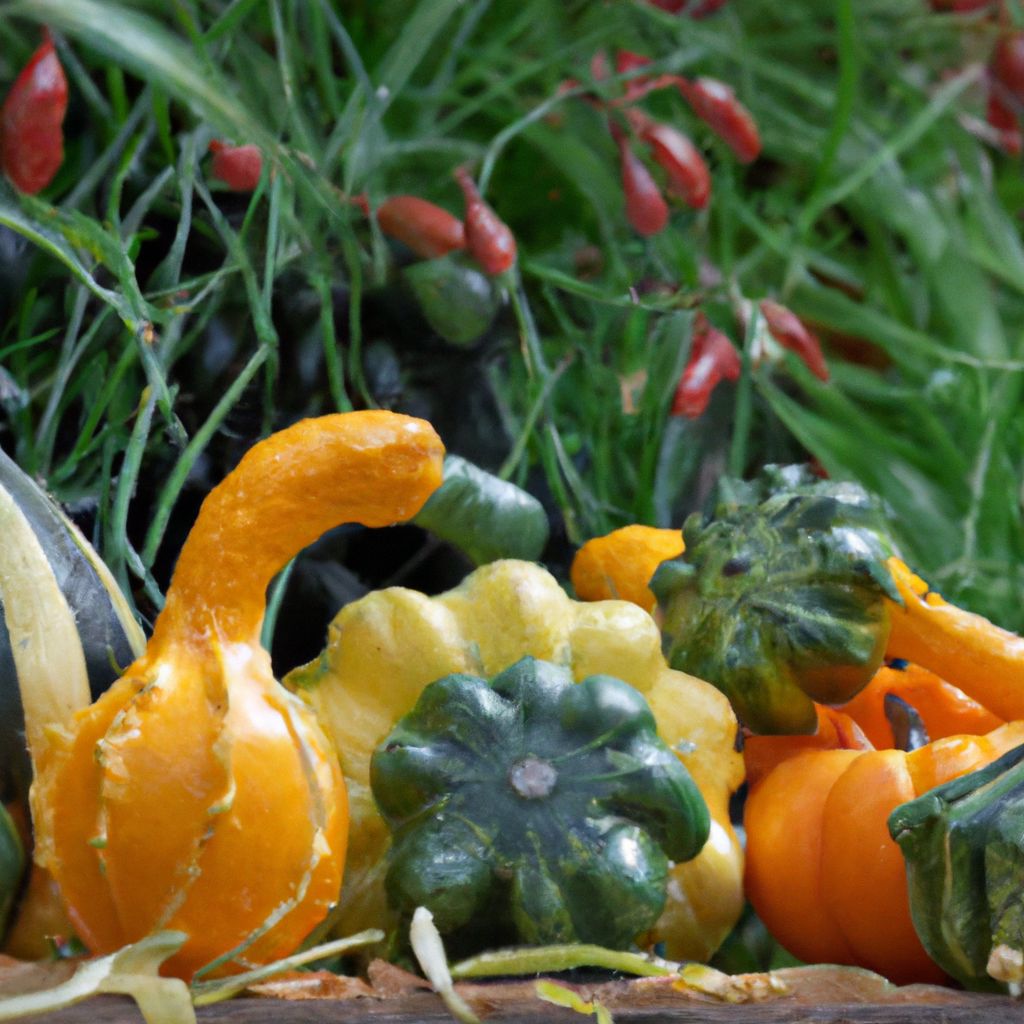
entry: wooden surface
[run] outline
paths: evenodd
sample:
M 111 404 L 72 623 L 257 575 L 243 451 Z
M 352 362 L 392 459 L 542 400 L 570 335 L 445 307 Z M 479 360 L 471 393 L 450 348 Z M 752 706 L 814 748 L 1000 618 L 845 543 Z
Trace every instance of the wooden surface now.
M 777 972 L 788 990 L 783 994 L 760 995 L 745 1002 L 731 1002 L 656 979 L 571 985 L 583 1000 L 598 999 L 612 1012 L 616 1024 L 797 1024 L 1000 1024 L 1024 1021 L 1024 1003 L 1002 996 L 969 994 L 933 986 L 897 988 L 866 972 L 844 974 L 830 970 L 797 969 Z M 393 989 L 386 992 L 383 984 L 371 993 L 348 998 L 293 1000 L 245 997 L 198 1009 L 197 1018 L 203 1024 L 448 1024 L 454 1019 L 432 991 Z M 486 1024 L 577 1024 L 594 1018 L 538 1000 L 532 980 L 459 984 L 458 989 Z M 125 997 L 99 997 L 62 1011 L 33 1018 L 39 1024 L 143 1024 L 135 1004 Z
M 793 1024 L 800 1021 L 821 1024 L 998 1024 L 1024 1021 L 1024 1004 L 999 996 L 975 996 L 968 1002 L 947 1004 L 839 1003 L 817 1006 L 795 1005 L 783 998 L 769 1003 L 732 1004 L 675 1000 L 669 1004 L 611 1008 L 616 1024 Z M 267 999 L 238 999 L 197 1010 L 197 1019 L 204 1024 L 370 1024 L 451 1024 L 453 1019 L 436 995 L 424 993 L 393 1000 L 305 1000 L 292 1002 Z M 41 1024 L 142 1024 L 143 1019 L 131 1001 L 120 997 L 101 997 L 66 1010 L 33 1019 Z M 530 1001 L 507 1003 L 491 1014 L 480 1016 L 493 1024 L 540 1024 L 588 1020 L 576 1012 Z

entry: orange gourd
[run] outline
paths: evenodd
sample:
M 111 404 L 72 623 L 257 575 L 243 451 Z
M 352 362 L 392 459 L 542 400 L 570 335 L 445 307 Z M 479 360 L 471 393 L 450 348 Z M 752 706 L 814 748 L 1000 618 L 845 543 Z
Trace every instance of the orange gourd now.
M 570 571 L 570 577 L 578 599 L 588 601 L 619 599 L 629 601 L 653 613 L 657 600 L 648 585 L 659 564 L 683 554 L 684 544 L 681 531 L 633 524 L 587 541 L 576 553 Z
M 1006 721 L 1024 717 L 1024 638 L 1000 628 L 985 618 L 948 603 L 898 559 L 890 558 L 887 563 L 903 603 L 888 602 L 892 626 L 886 652 L 888 658 L 901 658 L 929 669 Z
M 807 962 L 830 962 L 868 967 L 897 983 L 942 982 L 944 974 L 925 953 L 911 922 L 902 853 L 889 836 L 887 820 L 893 808 L 942 783 L 987 764 L 1024 740 L 1024 722 L 1010 722 L 983 736 L 960 735 L 938 739 L 916 750 L 803 749 L 786 758 L 751 788 L 745 808 L 746 852 L 745 886 L 748 898 L 771 933 L 792 953 Z
M 867 686 L 850 701 L 842 706 L 842 711 L 854 720 L 875 747 L 890 748 L 897 745 L 885 709 L 885 697 L 891 695 L 901 698 L 918 712 L 928 736 L 932 740 L 959 734 L 981 735 L 1005 723 L 1001 718 L 934 673 L 918 665 L 908 664 L 902 669 L 884 667 L 877 672 Z
M 335 754 L 309 709 L 274 681 L 269 656 L 259 643 L 267 585 L 283 564 L 327 529 L 345 521 L 380 527 L 413 516 L 440 482 L 443 447 L 429 423 L 388 412 L 371 410 L 302 421 L 256 445 L 206 500 L 181 553 L 163 610 L 144 653 L 98 701 L 48 730 L 45 743 L 32 751 L 36 775 L 32 796 L 37 862 L 54 875 L 75 929 L 94 953 L 108 953 L 159 928 L 175 929 L 190 937 L 165 970 L 187 978 L 213 960 L 220 971 L 234 971 L 291 953 L 324 916 L 340 890 L 348 821 L 346 794 Z

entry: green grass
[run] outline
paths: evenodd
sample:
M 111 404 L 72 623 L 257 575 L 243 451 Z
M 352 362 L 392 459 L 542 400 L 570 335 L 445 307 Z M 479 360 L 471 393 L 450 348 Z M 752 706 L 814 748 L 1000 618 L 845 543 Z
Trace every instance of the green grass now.
M 64 168 L 42 198 L 22 198 L 0 183 L 0 223 L 29 244 L 0 266 L 0 442 L 60 497 L 93 516 L 99 549 L 146 614 L 152 614 L 196 500 L 255 437 L 303 415 L 384 403 L 436 417 L 450 446 L 544 495 L 566 535 L 550 561 L 562 572 L 573 545 L 631 520 L 677 526 L 721 473 L 814 456 L 832 475 L 860 480 L 887 500 L 908 559 L 947 595 L 1015 629 L 1024 628 L 1022 498 L 1024 311 L 1021 168 L 964 128 L 983 112 L 981 63 L 994 30 L 980 19 L 932 15 L 923 0 L 737 0 L 699 23 L 631 2 L 400 0 L 336 4 L 318 0 L 188 0 L 120 6 L 98 0 L 0 0 L 0 81 L 10 81 L 38 41 L 38 23 L 54 29 L 73 92 Z M 715 180 L 709 212 L 674 211 L 670 231 L 644 242 L 626 225 L 614 147 L 597 111 L 557 86 L 571 76 L 587 82 L 590 55 L 602 46 L 647 52 L 659 69 L 714 76 L 732 83 L 764 133 L 763 158 L 743 168 L 672 93 L 652 95 L 644 107 L 689 132 L 707 151 Z M 408 296 L 394 251 L 345 198 L 412 192 L 459 211 L 453 167 L 468 161 L 520 242 L 519 274 L 494 329 L 474 350 L 446 349 L 427 332 Z M 700 421 L 670 417 L 671 394 L 687 357 L 692 310 L 701 306 L 742 346 L 744 301 L 772 295 L 814 323 L 825 336 L 833 378 L 823 385 L 794 360 L 747 368 L 738 388 L 722 388 Z M 210 179 L 206 148 L 213 136 L 260 145 L 269 169 L 252 197 L 231 196 Z M 622 408 L 622 380 L 638 382 L 633 411 Z M 451 372 L 465 383 L 456 403 L 442 385 Z

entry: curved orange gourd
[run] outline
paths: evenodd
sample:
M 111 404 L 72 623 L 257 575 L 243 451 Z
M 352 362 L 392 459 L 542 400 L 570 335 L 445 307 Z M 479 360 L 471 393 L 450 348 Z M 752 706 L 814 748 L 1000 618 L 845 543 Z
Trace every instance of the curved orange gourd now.
M 576 552 L 570 572 L 571 581 L 579 599 L 589 601 L 616 599 L 629 601 L 651 612 L 656 608 L 656 599 L 648 584 L 660 564 L 683 554 L 684 544 L 681 531 L 633 524 L 588 541 Z
M 233 971 L 288 955 L 323 917 L 339 893 L 348 826 L 346 795 L 336 756 L 309 709 L 276 682 L 259 640 L 268 583 L 286 562 L 329 528 L 345 521 L 380 527 L 413 517 L 440 482 L 444 446 L 428 423 L 389 412 L 373 411 L 333 415 L 301 422 L 259 443 L 206 499 L 178 561 L 164 607 L 145 652 L 102 697 L 67 723 L 55 723 L 42 750 L 33 752 L 37 773 L 32 795 L 37 861 L 56 878 L 73 925 L 93 953 L 107 953 L 160 928 L 184 931 L 190 938 L 165 969 L 184 977 L 222 957 L 218 970 Z
M 981 616 L 964 610 L 946 601 L 898 559 L 890 558 L 887 564 L 904 604 L 888 602 L 892 627 L 886 650 L 887 657 L 902 658 L 931 670 L 1006 721 L 1024 719 L 1024 638 L 1000 628 Z
M 746 895 L 767 927 L 789 951 L 804 961 L 852 964 L 869 968 L 898 983 L 943 981 L 944 974 L 928 957 L 918 939 L 910 917 L 903 857 L 887 831 L 888 814 L 898 805 L 946 781 L 983 766 L 1024 741 L 1024 722 L 1010 722 L 983 736 L 953 736 L 936 740 L 914 751 L 801 749 L 783 760 L 749 791 L 746 807 Z
M 842 712 L 854 720 L 876 748 L 889 748 L 896 745 L 893 731 L 885 710 L 885 697 L 890 694 L 899 697 L 913 707 L 920 716 L 929 740 L 960 734 L 977 735 L 987 733 L 1005 723 L 1001 718 L 934 673 L 917 665 L 909 664 L 903 669 L 881 668 L 864 689 L 842 707 Z

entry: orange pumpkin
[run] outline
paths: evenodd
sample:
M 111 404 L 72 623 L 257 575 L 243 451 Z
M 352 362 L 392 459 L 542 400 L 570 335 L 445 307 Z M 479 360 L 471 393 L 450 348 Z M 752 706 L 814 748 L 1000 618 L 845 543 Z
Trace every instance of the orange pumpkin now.
M 65 722 L 55 722 L 33 758 L 37 774 L 32 796 L 37 861 L 55 877 L 74 927 L 93 953 L 107 953 L 161 928 L 183 931 L 189 939 L 165 969 L 186 978 L 213 960 L 226 972 L 270 961 L 292 952 L 326 913 L 339 894 L 348 823 L 346 794 L 336 756 L 309 709 L 274 680 L 268 653 L 259 645 L 267 585 L 289 558 L 341 521 L 381 526 L 413 516 L 440 482 L 443 447 L 429 423 L 376 410 L 303 421 L 257 445 L 207 498 L 181 553 L 167 599 L 145 652 L 103 696 Z
M 983 736 L 960 735 L 938 739 L 916 750 L 806 749 L 786 758 L 750 789 L 745 809 L 746 851 L 745 887 L 749 900 L 771 933 L 794 955 L 808 962 L 829 962 L 867 967 L 900 984 L 925 981 L 942 982 L 944 974 L 925 953 L 911 922 L 902 853 L 888 834 L 887 820 L 892 809 L 941 783 L 988 764 L 1024 740 L 1024 722 L 1010 722 Z

